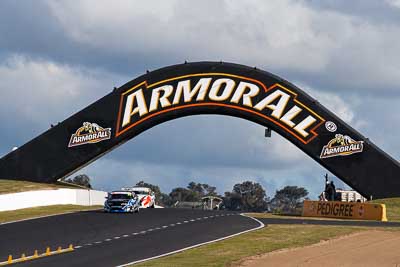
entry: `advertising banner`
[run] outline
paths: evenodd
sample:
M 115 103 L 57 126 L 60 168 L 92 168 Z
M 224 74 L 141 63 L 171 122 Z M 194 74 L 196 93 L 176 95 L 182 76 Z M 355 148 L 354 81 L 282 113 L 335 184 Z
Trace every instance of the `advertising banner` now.
M 327 201 L 309 201 L 305 200 L 304 203 L 302 216 L 307 217 L 317 217 L 338 218 L 343 219 L 366 220 L 387 221 L 386 210 L 386 206 L 383 204 L 366 203 L 356 202 Z

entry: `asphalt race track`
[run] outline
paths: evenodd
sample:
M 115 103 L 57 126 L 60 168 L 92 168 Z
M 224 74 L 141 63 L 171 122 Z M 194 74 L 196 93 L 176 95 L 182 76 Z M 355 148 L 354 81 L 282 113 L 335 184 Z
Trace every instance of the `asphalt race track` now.
M 184 209 L 146 209 L 137 214 L 106 214 L 100 211 L 81 212 L 54 216 L 12 223 L 0 224 L 0 262 L 6 260 L 9 253 L 18 258 L 22 253 L 31 256 L 36 248 L 42 254 L 48 245 L 54 250 L 59 246 L 66 247 L 71 243 L 77 248 L 74 252 L 43 258 L 18 264 L 24 266 L 115 266 L 150 258 L 211 241 L 260 227 L 260 223 L 250 218 L 242 216 L 238 213 L 223 211 L 207 211 Z M 345 226 L 400 227 L 400 223 L 361 221 L 316 220 L 289 218 L 265 218 L 259 220 L 266 225 L 273 224 L 341 225 Z
M 259 227 L 260 223 L 252 219 L 236 213 L 221 211 L 209 211 L 177 209 L 146 209 L 137 214 L 107 214 L 100 211 L 82 212 L 42 218 L 0 225 L 0 261 L 5 261 L 10 253 L 18 258 L 22 253 L 31 256 L 36 248 L 42 254 L 48 245 L 54 250 L 59 246 L 66 247 L 72 243 L 77 248 L 74 252 L 43 258 L 18 264 L 25 266 L 115 266 L 152 257 L 221 238 L 241 232 Z

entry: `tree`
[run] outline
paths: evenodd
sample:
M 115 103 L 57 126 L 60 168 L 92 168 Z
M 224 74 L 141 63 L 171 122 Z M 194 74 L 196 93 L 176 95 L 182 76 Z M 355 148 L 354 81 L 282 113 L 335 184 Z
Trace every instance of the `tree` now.
M 168 207 L 172 206 L 174 203 L 169 195 L 164 193 L 161 193 L 161 195 L 159 199 L 159 204 L 160 202 L 163 206 Z
M 84 174 L 80 174 L 71 179 L 71 178 L 65 180 L 65 182 L 66 182 L 82 186 L 86 188 L 87 188 L 91 189 L 92 187 L 90 181 L 90 177 L 88 175 Z
M 226 209 L 231 210 L 241 210 L 242 204 L 242 196 L 239 194 L 232 192 L 225 192 L 224 194 L 223 201 L 223 205 Z
M 169 195 L 169 201 L 172 203 L 176 203 L 177 201 L 190 202 L 200 202 L 202 198 L 202 197 L 209 196 L 218 196 L 217 192 L 216 191 L 216 187 L 205 184 L 190 182 L 187 187 L 188 188 L 184 188 L 180 187 L 172 189 L 171 193 Z
M 235 184 L 233 188 L 232 192 L 226 192 L 224 199 L 224 205 L 229 209 L 235 210 L 252 211 L 261 211 L 265 210 L 267 206 L 266 199 L 266 193 L 262 186 L 258 183 L 253 182 L 249 181 L 244 182 L 239 184 Z
M 203 184 L 204 194 L 204 196 L 218 196 L 218 193 L 216 192 L 216 188 L 215 186 L 211 186 L 207 184 Z
M 301 204 L 303 199 L 308 196 L 308 191 L 304 188 L 303 187 L 291 186 L 286 186 L 280 190 L 276 191 L 275 197 L 272 199 L 271 203 L 273 207 L 274 210 L 278 210 L 286 212 L 292 212 L 296 210 Z
M 187 187 L 187 188 L 193 192 L 198 195 L 199 198 L 201 198 L 205 196 L 216 196 L 219 194 L 215 191 L 218 189 L 214 186 L 212 186 L 208 184 L 203 184 L 192 182 L 191 181 Z
M 218 196 L 218 194 L 216 191 L 216 187 L 206 184 L 197 183 L 193 182 L 190 182 L 186 188 L 193 192 L 198 202 L 199 201 L 200 201 L 202 197 L 209 196 Z
M 190 182 L 187 187 L 187 189 L 191 190 L 191 191 L 196 193 L 200 195 L 203 193 L 203 189 L 202 184 L 193 182 Z
M 178 201 L 190 202 L 194 202 L 199 201 L 198 195 L 193 191 L 189 189 L 180 187 L 176 188 L 174 188 L 169 195 L 171 199 L 172 203 L 176 203 Z

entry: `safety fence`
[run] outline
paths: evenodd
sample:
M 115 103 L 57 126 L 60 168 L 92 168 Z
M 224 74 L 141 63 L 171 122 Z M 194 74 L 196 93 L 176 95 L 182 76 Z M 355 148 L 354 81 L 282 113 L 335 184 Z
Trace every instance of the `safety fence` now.
M 103 205 L 108 192 L 82 189 L 56 189 L 54 190 L 45 190 L 31 191 L 16 193 L 0 195 L 0 211 L 5 211 L 42 206 L 57 205 L 66 205 L 70 204 L 75 205 L 91 206 L 96 205 Z

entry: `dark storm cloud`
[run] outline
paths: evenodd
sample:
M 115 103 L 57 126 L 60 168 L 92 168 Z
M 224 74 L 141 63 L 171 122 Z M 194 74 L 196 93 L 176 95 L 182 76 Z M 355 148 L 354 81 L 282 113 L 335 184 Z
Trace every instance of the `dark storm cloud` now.
M 261 1 L 251 1 L 233 4 L 228 1 L 189 3 L 185 1 L 173 1 L 160 5 L 150 1 L 146 3 L 136 1 L 122 2 L 81 1 L 77 3 L 65 1 L 27 1 L 21 2 L 5 0 L 0 3 L 0 34 L 6 38 L 0 38 L 0 59 L 15 53 L 60 63 L 101 69 L 133 78 L 135 74 L 188 60 L 220 60 L 238 62 L 259 67 L 276 73 L 290 80 L 301 80 L 320 90 L 352 91 L 357 92 L 361 90 L 376 93 L 376 86 L 384 86 L 379 90 L 392 95 L 398 95 L 400 62 L 396 59 L 400 34 L 397 20 L 393 20 L 393 25 L 384 26 L 373 20 L 370 14 L 374 11 L 382 17 L 391 17 L 397 13 L 395 8 L 382 1 L 353 1 L 349 3 L 328 1 L 323 3 L 312 1 L 272 1 L 267 4 Z
M 143 73 L 148 69 L 152 69 L 157 68 L 175 61 L 168 59 L 172 55 L 159 54 L 155 51 L 152 51 L 152 57 L 145 55 L 139 51 L 128 55 L 125 51 L 105 49 L 94 49 L 90 46 L 79 43 L 72 39 L 67 35 L 57 19 L 53 15 L 47 1 L 35 0 L 29 0 L 22 2 L 10 0 L 0 1 L 0 59 L 5 60 L 8 56 L 14 54 L 25 55 L 32 58 L 48 60 L 62 64 L 68 64 L 79 65 L 91 68 L 100 68 L 112 72 L 134 77 L 138 73 Z M 120 42 L 125 42 L 122 35 Z

